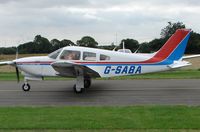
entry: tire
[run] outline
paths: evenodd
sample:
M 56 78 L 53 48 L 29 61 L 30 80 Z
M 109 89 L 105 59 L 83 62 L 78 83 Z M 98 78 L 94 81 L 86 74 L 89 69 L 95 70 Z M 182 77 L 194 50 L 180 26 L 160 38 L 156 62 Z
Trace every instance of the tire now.
M 23 91 L 30 91 L 30 87 L 31 88 L 29 84 L 23 84 L 22 87 Z
M 76 85 L 74 85 L 73 90 L 74 88 L 74 92 L 78 94 L 83 92 L 83 88 L 80 89 L 80 90 L 76 88 Z
M 91 80 L 89 79 L 84 79 L 84 88 L 89 88 L 91 85 Z

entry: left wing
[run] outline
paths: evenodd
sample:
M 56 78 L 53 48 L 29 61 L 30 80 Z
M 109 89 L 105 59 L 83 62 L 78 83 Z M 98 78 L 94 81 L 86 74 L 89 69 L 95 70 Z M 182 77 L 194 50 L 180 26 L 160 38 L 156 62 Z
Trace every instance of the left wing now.
M 182 59 L 188 59 L 193 58 L 200 57 L 199 53 L 198 55 L 195 55 L 183 56 Z
M 70 61 L 57 61 L 51 64 L 55 71 L 57 71 L 59 76 L 70 77 L 77 77 L 79 73 L 79 69 L 83 75 L 84 76 L 95 77 L 93 78 L 97 77 L 101 77 L 100 76 L 97 72 L 86 66 L 79 64 L 74 63 Z

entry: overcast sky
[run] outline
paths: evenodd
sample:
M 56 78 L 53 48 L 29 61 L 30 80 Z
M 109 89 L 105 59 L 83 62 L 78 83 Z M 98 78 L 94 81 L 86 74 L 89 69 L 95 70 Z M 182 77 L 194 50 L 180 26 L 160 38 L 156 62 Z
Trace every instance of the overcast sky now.
M 200 0 L 170 0 L 166 1 L 162 0 L 94 0 L 0 0 L 0 47 L 5 46 L 15 46 L 19 43 L 23 43 L 34 39 L 35 35 L 39 34 L 46 37 L 50 40 L 54 38 L 61 39 L 69 39 L 74 42 L 84 36 L 89 35 L 95 38 L 99 44 L 110 44 L 116 41 L 116 32 L 118 42 L 124 38 L 132 38 L 138 40 L 140 42 L 149 41 L 160 36 L 161 29 L 165 27 L 168 21 L 176 22 L 180 21 L 186 24 L 187 28 L 191 28 L 196 32 L 200 32 Z

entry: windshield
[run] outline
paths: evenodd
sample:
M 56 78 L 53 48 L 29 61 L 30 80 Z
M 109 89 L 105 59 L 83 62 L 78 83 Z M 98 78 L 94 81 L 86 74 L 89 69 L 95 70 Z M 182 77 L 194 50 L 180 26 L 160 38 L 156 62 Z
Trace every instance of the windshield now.
M 53 59 L 56 59 L 59 54 L 62 50 L 62 49 L 63 48 L 59 49 L 49 54 L 48 56 Z

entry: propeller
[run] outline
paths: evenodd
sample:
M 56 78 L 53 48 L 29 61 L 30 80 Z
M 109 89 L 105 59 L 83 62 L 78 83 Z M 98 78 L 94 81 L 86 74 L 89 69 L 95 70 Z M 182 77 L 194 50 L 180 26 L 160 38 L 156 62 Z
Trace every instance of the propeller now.
M 16 67 L 16 73 L 17 81 L 19 84 L 20 80 L 19 74 L 19 70 L 16 64 L 15 69 Z
M 19 84 L 20 81 L 19 70 L 17 66 L 17 63 L 15 61 L 15 65 L 16 73 L 17 81 Z M 16 48 L 16 61 L 18 58 L 18 45 Z

